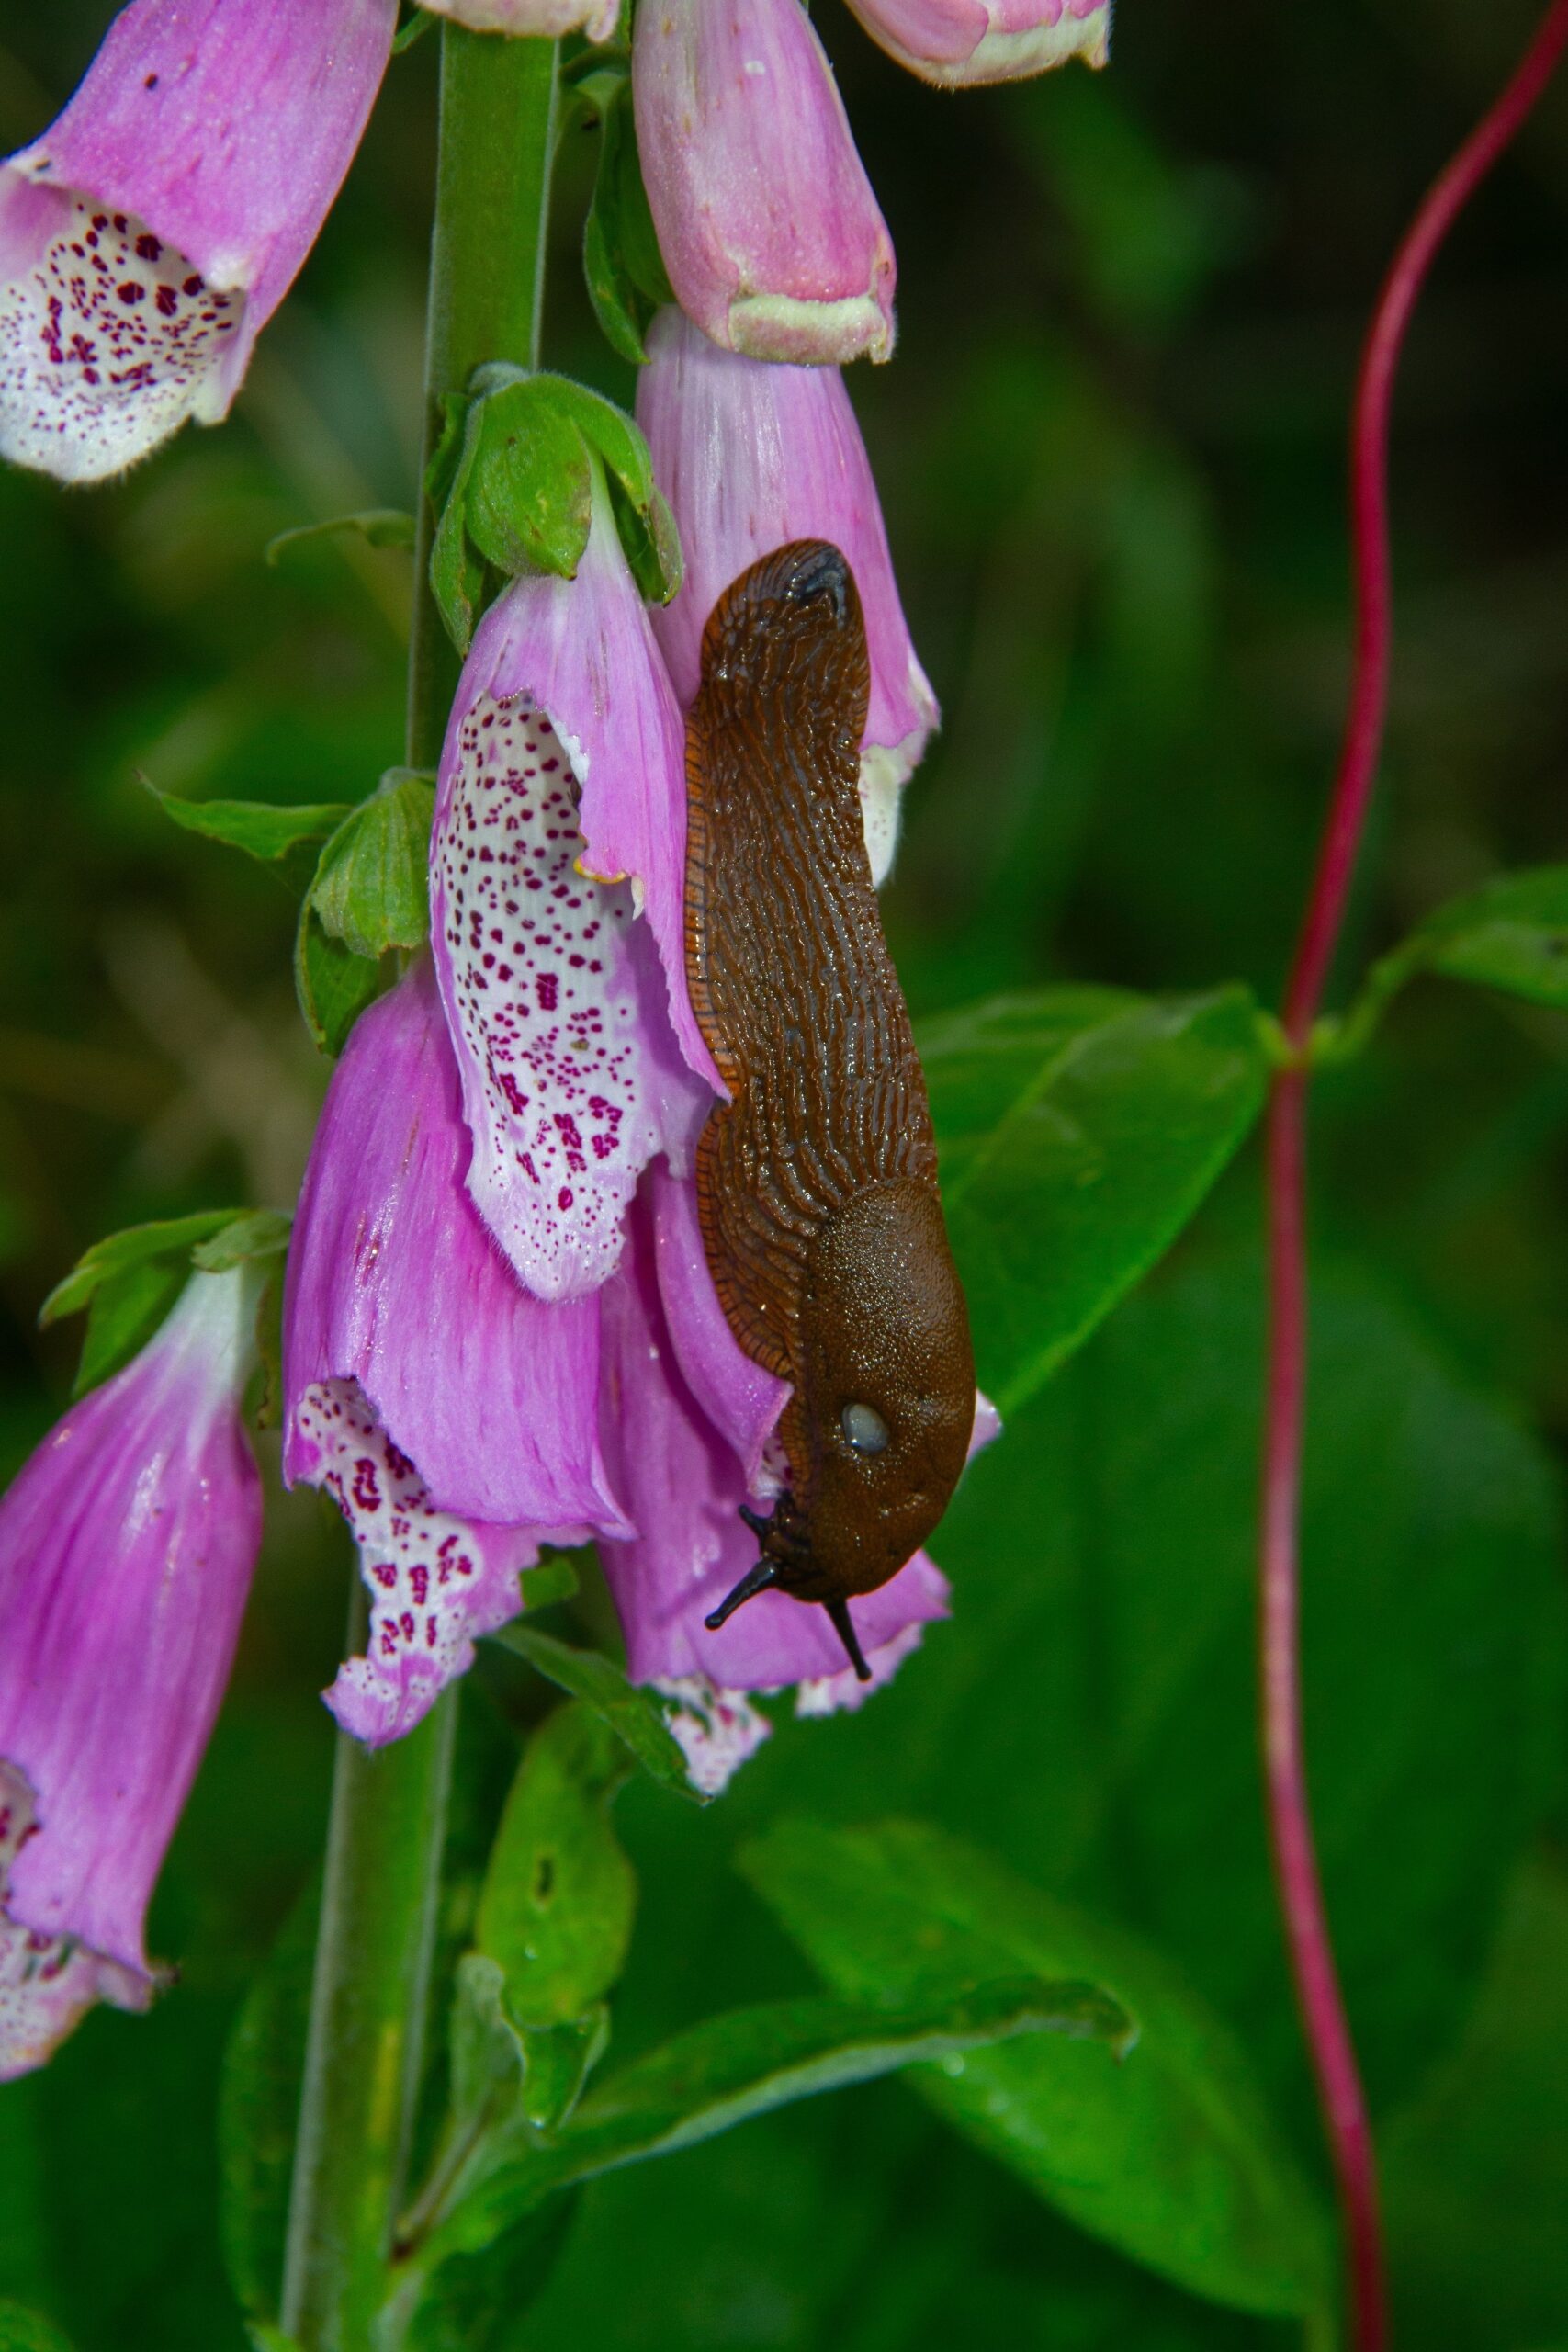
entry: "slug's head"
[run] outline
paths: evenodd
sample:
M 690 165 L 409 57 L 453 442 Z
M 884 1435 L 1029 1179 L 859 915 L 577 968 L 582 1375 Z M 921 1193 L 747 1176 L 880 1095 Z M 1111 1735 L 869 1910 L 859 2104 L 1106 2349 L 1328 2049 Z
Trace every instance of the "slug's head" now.
M 945 1510 L 966 1460 L 975 1411 L 975 1368 L 966 1311 L 935 1190 L 915 1181 L 898 1181 L 861 1193 L 821 1229 L 808 1254 L 800 1322 L 801 1381 L 784 1424 L 792 1485 L 768 1522 L 749 1519 L 760 1536 L 762 1557 L 709 1622 L 718 1622 L 756 1591 L 772 1588 L 828 1607 L 863 1679 L 863 1666 L 848 1615 L 847 1600 L 887 1583 L 929 1537 Z
M 795 738 L 828 731 L 842 735 L 844 749 L 858 761 L 870 693 L 869 658 L 860 596 L 847 560 L 835 545 L 818 539 L 790 542 L 754 563 L 717 601 L 706 625 L 703 649 L 703 673 L 726 683 L 744 705 L 752 697 Z

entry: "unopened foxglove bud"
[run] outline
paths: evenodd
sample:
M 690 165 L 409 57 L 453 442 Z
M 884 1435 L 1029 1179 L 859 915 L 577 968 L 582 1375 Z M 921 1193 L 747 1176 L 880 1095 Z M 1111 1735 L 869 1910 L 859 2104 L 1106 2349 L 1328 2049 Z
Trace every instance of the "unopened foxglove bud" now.
M 397 0 L 133 0 L 116 18 L 78 91 L 48 132 L 0 166 L 0 455 L 70 481 L 94 481 L 114 474 L 152 451 L 189 416 L 209 424 L 224 417 L 244 373 L 254 338 L 301 266 L 352 159 L 390 51 Z
M 634 39 L 632 82 L 639 155 L 662 256 L 681 308 L 716 344 L 760 359 L 825 364 L 892 353 L 895 264 L 891 241 L 859 157 L 828 60 L 799 0 L 660 0 L 638 9 Z
M 1111 0 L 849 0 L 849 5 L 868 33 L 899 62 L 928 82 L 949 87 L 1027 78 L 1077 57 L 1098 68 L 1107 62 Z
M 615 30 L 619 12 L 618 0 L 423 0 L 430 11 L 476 31 L 555 39 L 581 29 L 594 45 L 609 41 Z

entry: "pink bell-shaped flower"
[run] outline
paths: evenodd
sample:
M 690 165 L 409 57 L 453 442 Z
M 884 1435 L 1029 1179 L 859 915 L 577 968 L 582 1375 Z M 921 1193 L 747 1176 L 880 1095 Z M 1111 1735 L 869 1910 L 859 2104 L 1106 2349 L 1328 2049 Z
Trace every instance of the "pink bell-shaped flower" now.
M 428 958 L 361 1017 L 333 1077 L 296 1217 L 285 1306 L 286 1478 L 322 1487 L 336 1498 L 356 1539 L 372 1611 L 367 1655 L 344 1666 L 327 1698 L 341 1725 L 373 1746 L 412 1729 L 445 1685 L 471 1663 L 473 1640 L 519 1611 L 519 1570 L 536 1562 L 542 1542 L 570 1544 L 628 1530 L 606 1476 L 597 1432 L 601 1330 L 594 1299 L 547 1307 L 522 1287 L 479 1218 L 463 1182 L 470 1155 L 455 1062 Z
M 0 455 L 77 482 L 104 480 L 152 452 L 188 417 L 212 424 L 227 414 L 256 335 L 301 266 L 349 165 L 382 76 L 395 28 L 396 0 L 134 0 L 118 15 L 76 94 L 47 133 L 0 167 Z
M 895 265 L 891 241 L 857 153 L 828 59 L 799 0 L 660 0 L 638 9 L 634 34 L 632 85 L 639 154 L 660 251 L 678 300 L 689 317 L 716 344 L 761 360 L 840 364 L 862 356 L 883 361 L 892 354 Z
M 1077 57 L 1098 68 L 1108 61 L 1111 0 L 848 0 L 851 8 L 871 37 L 902 65 L 927 81 L 946 88 L 1027 78 Z
M 542 1299 L 567 1301 L 594 1290 L 620 1259 L 622 1220 L 642 1169 L 660 1150 L 683 1169 L 719 1083 L 686 998 L 682 922 L 685 832 L 683 728 L 644 606 L 625 560 L 603 481 L 595 468 L 593 526 L 575 580 L 533 575 L 515 580 L 483 618 L 464 669 L 444 746 L 431 850 L 431 938 L 474 1146 L 467 1185 L 486 1224 L 526 1287 Z
M 636 407 L 660 485 L 677 516 L 685 563 L 683 585 L 670 605 L 651 616 L 654 631 L 680 703 L 689 707 L 699 684 L 702 634 L 708 614 L 728 583 L 761 556 L 795 538 L 823 538 L 843 550 L 860 592 L 871 658 L 872 689 L 862 753 L 861 793 L 874 879 L 880 883 L 891 865 L 897 838 L 900 787 L 917 764 L 939 717 L 935 696 L 915 652 L 900 604 L 874 482 L 844 381 L 837 369 L 766 364 L 719 349 L 674 307 L 659 311 L 646 336 L 650 363 L 639 372 Z
M 193 1275 L 171 1316 L 129 1367 L 74 1406 L 33 1454 L 0 1502 L 0 2080 L 40 2064 L 96 1999 L 134 2010 L 149 2005 L 155 1979 L 144 1950 L 144 1916 L 164 1856 L 201 1757 L 228 1678 L 261 1532 L 260 1482 L 241 1420 L 242 1394 L 254 1358 L 254 1283 L 243 1270 Z

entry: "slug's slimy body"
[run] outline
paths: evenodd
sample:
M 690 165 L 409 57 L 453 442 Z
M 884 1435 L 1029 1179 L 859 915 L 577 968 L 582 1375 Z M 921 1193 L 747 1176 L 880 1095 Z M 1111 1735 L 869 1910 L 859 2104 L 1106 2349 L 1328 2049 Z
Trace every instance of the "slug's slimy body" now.
M 751 1594 L 771 1587 L 829 1608 L 859 1673 L 865 1672 L 846 1604 L 887 1581 L 922 1544 L 944 1510 L 966 1458 L 976 1400 L 968 1318 L 942 1222 L 929 1106 L 903 999 L 884 940 L 863 836 L 857 774 L 871 679 L 860 601 L 842 555 L 824 542 L 797 542 L 755 563 L 719 598 L 704 633 L 702 681 L 687 729 L 686 964 L 694 1012 L 731 1098 L 711 1113 L 698 1147 L 696 1176 L 704 1247 L 728 1323 L 747 1355 L 793 1385 L 779 1428 L 790 1479 L 769 1521 L 745 1514 L 760 1537 L 760 1562 L 708 1622 L 716 1625 Z

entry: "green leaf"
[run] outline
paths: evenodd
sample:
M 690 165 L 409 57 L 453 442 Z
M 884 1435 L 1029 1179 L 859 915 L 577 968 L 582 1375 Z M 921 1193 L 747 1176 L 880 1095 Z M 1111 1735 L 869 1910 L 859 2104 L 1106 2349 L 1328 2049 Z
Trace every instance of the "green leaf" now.
M 1415 976 L 1427 971 L 1495 989 L 1557 1010 L 1568 1010 L 1568 865 L 1504 876 L 1434 911 L 1404 943 L 1379 960 L 1343 1023 L 1325 1025 L 1325 1052 L 1329 1058 L 1346 1057 L 1365 1044 L 1394 995 Z
M 360 957 L 374 960 L 391 949 L 412 949 L 422 944 L 428 932 L 428 854 L 434 803 L 434 786 L 427 774 L 404 768 L 388 770 L 376 792 L 347 817 L 324 847 L 308 900 L 324 933 Z
M 588 448 L 574 420 L 552 393 L 555 379 L 535 376 L 510 382 L 489 393 L 479 404 L 479 439 L 467 487 L 465 523 L 468 537 L 487 560 L 510 576 L 531 571 L 574 578 L 588 541 L 592 517 L 592 475 Z
M 236 2299 L 253 2321 L 274 2321 L 282 2281 L 293 2148 L 299 2119 L 321 1889 L 314 1881 L 298 1899 L 237 2017 L 224 2055 L 220 2089 L 218 2133 L 221 2235 L 225 2262 Z
M 426 34 L 440 24 L 441 18 L 434 11 L 423 7 L 415 7 L 406 22 L 398 29 L 392 43 L 391 55 L 400 57 Z
M 415 517 L 402 510 L 389 508 L 375 508 L 348 514 L 313 524 L 290 528 L 272 537 L 263 553 L 267 566 L 276 568 L 286 553 L 302 544 L 344 532 L 356 533 L 374 548 L 412 548 L 416 536 Z
M 323 931 L 308 897 L 302 906 L 296 936 L 295 963 L 296 991 L 302 1015 L 318 1049 L 334 1057 L 340 1054 L 357 1018 L 382 990 L 379 967 Z
M 473 2249 L 526 2213 L 554 2191 L 626 2165 L 672 2153 L 785 2104 L 881 2075 L 907 2065 L 953 2060 L 983 2045 L 1025 2034 L 1048 2033 L 1122 2044 L 1129 2032 L 1126 2013 L 1092 1985 L 1013 1980 L 934 1999 L 874 2006 L 818 1997 L 767 2004 L 711 2018 L 635 2062 L 585 2098 L 564 2130 L 548 2144 L 517 2129 L 499 2135 L 486 2154 L 484 2169 L 439 2234 L 440 2250 Z
M 313 804 L 286 805 L 223 799 L 192 802 L 164 792 L 143 776 L 142 785 L 175 824 L 198 835 L 239 848 L 259 861 L 276 863 L 300 846 L 326 840 L 350 813 L 347 804 Z
M 429 570 L 430 585 L 448 634 L 460 655 L 468 654 L 486 579 L 483 562 L 470 546 L 466 526 L 467 487 L 479 447 L 482 424 L 478 402 L 464 396 L 446 399 L 443 430 L 427 469 L 425 491 L 436 517 Z
M 11 2301 L 0 2301 L 0 2352 L 73 2352 L 69 2340 L 50 2321 Z
M 609 2045 L 610 2010 L 601 2002 L 562 2026 L 524 2029 L 525 2070 L 522 2108 L 525 2120 L 536 2130 L 548 2134 L 557 2132 L 577 2107 L 590 2077 Z
M 1536 1859 L 1516 1881 L 1482 1998 L 1459 2049 L 1417 2103 L 1391 2126 L 1382 2147 L 1391 2264 L 1403 2342 L 1443 2346 L 1443 2352 L 1491 2352 L 1498 2345 L 1539 2344 L 1568 2336 L 1568 1880 L 1560 1864 Z
M 284 1254 L 288 1247 L 292 1221 L 289 1214 L 270 1210 L 246 1212 L 226 1224 L 209 1239 L 198 1242 L 191 1251 L 192 1263 L 203 1271 L 216 1273 L 244 1263 Z
M 655 481 L 650 455 L 641 431 L 626 413 L 590 390 L 565 378 L 547 375 L 532 380 L 547 388 L 552 401 L 572 420 L 607 469 L 613 506 L 626 555 L 643 594 L 658 602 L 668 602 L 679 589 L 683 573 L 678 531 L 671 511 Z
M 1192 2290 L 1256 2312 L 1296 2315 L 1319 2309 L 1331 2290 L 1325 2233 L 1313 2197 L 1274 2132 L 1239 2050 L 1169 1966 L 1120 1928 L 1049 1899 L 978 1852 L 924 1823 L 892 1823 L 853 1831 L 786 1821 L 765 1835 L 741 1859 L 746 1872 L 835 1991 L 847 1998 L 909 2003 L 1015 1968 L 1092 1975 L 1139 2023 L 1139 2047 L 1124 2067 L 1109 2064 L 1104 2053 L 1036 2041 L 983 2052 L 913 2080 L 946 2117 L 1074 2221 Z
M 576 1566 L 569 1556 L 561 1555 L 542 1560 L 536 1566 L 522 1570 L 520 1581 L 523 1607 L 525 1611 L 538 1611 L 573 1597 L 579 1589 L 580 1578 Z
M 1193 998 L 1154 1001 L 1100 989 L 1065 989 L 997 999 L 923 1025 L 919 1035 L 942 1155 L 943 1195 L 953 1250 L 970 1298 L 981 1384 L 1006 1415 L 1015 1412 L 1171 1245 L 1253 1125 L 1263 1101 L 1267 1072 L 1253 999 L 1240 987 Z
M 589 1705 L 611 1727 L 642 1769 L 662 1786 L 701 1804 L 708 1801 L 692 1786 L 683 1752 L 667 1725 L 658 1697 L 631 1684 L 621 1668 L 601 1653 L 576 1648 L 525 1623 L 513 1621 L 491 1637 L 522 1657 L 552 1681 Z
M 442 2264 L 418 2294 L 400 2352 L 530 2352 L 529 2310 L 549 2278 L 571 2224 L 576 2199 L 565 2196 L 529 2215 L 477 2254 L 458 2254 Z
M 450 2030 L 450 2099 L 453 2126 L 459 2134 L 468 2132 L 489 2112 L 515 2106 L 523 2077 L 524 2048 L 520 2033 L 504 2010 L 505 1971 L 496 1961 L 479 1952 L 468 1952 L 458 1962 Z
M 569 2023 L 599 2000 L 618 1979 L 629 1942 L 637 1896 L 637 1880 L 610 1825 L 607 1806 L 631 1769 L 624 1747 L 597 1714 L 580 1702 L 559 1708 L 533 1734 L 504 1809 L 479 1902 L 476 1945 L 504 1972 L 507 2011 L 518 2025 L 547 2028 Z

